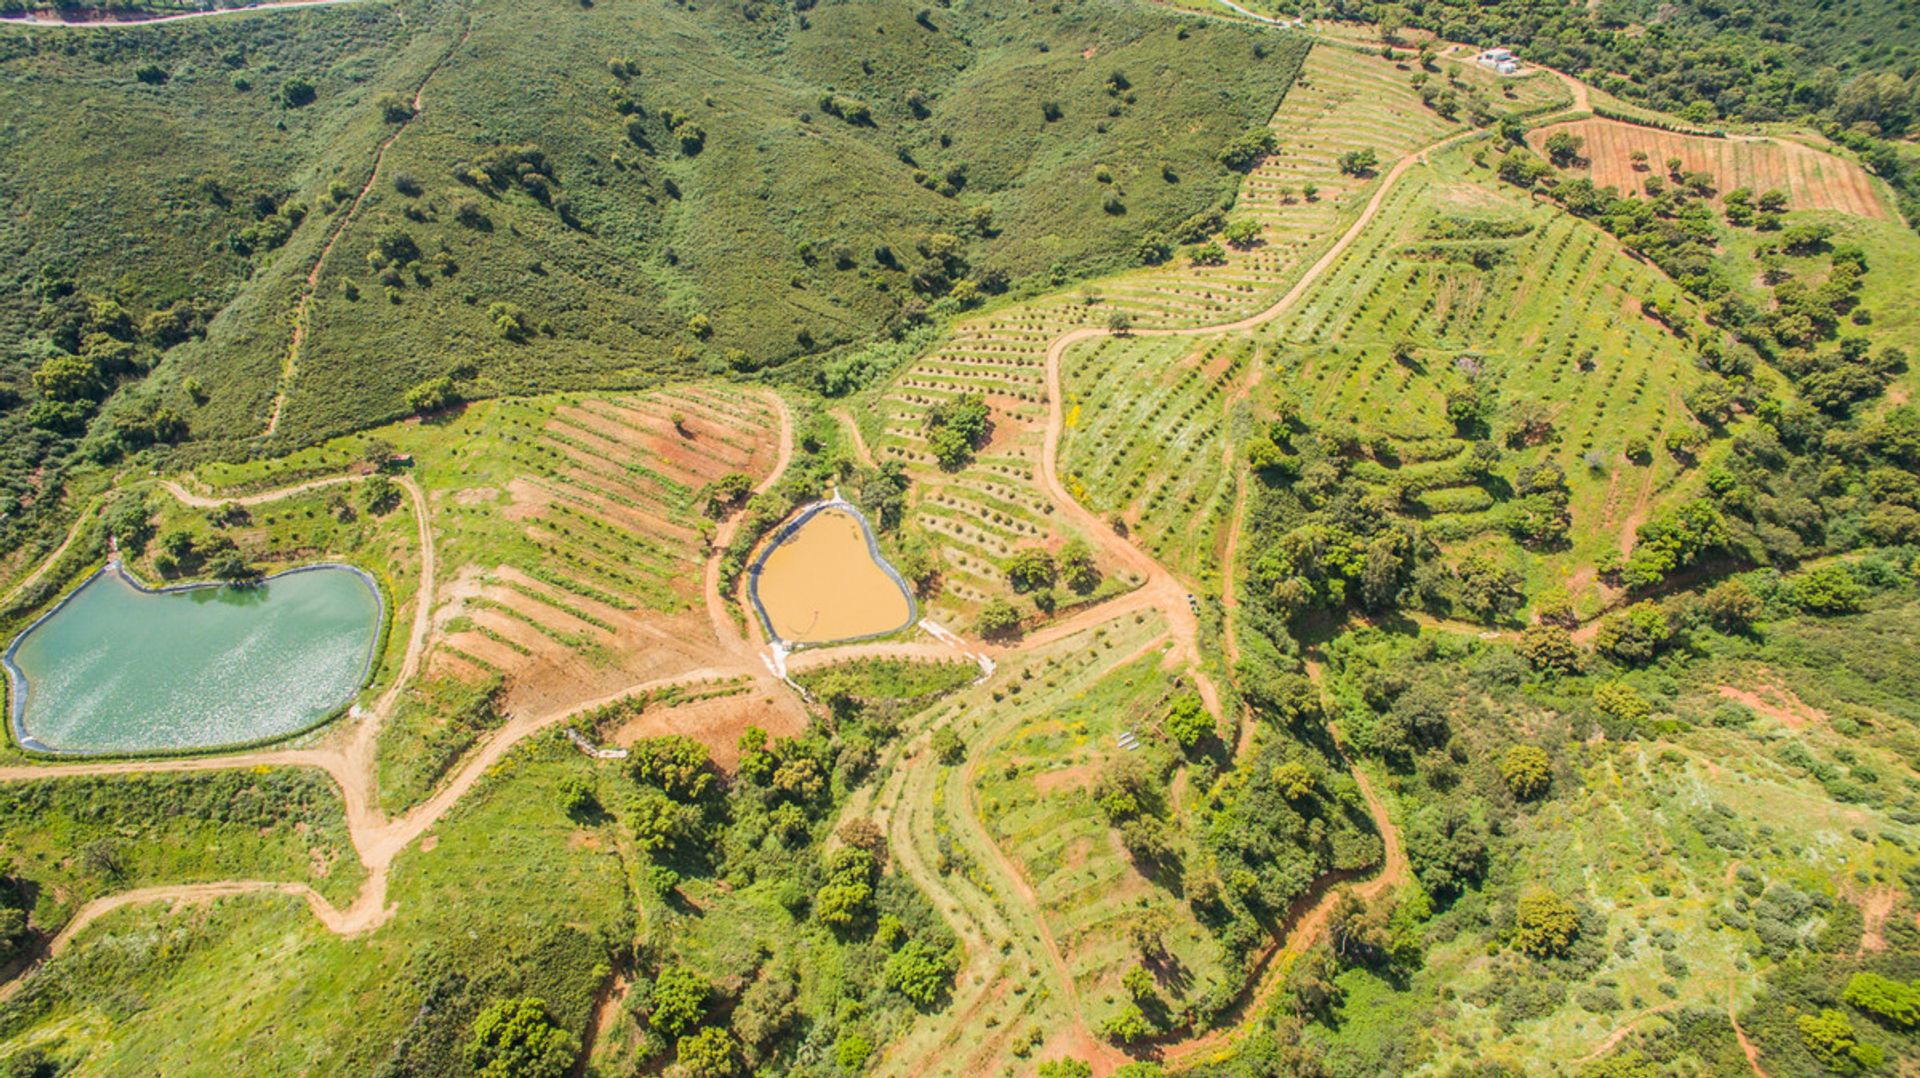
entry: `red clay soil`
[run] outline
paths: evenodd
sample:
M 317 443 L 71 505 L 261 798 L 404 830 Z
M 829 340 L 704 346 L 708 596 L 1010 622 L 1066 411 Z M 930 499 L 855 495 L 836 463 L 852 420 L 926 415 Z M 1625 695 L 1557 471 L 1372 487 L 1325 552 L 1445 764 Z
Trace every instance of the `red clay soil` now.
M 1529 142 L 1539 151 L 1551 135 L 1565 131 L 1584 139 L 1584 162 L 1570 171 L 1590 177 L 1597 186 L 1612 186 L 1624 193 L 1640 190 L 1649 176 L 1666 177 L 1666 160 L 1680 157 L 1683 171 L 1701 171 L 1714 176 L 1720 193 L 1744 186 L 1757 193 L 1776 188 L 1787 193 L 1791 210 L 1833 210 L 1882 220 L 1891 216 L 1867 172 L 1856 163 L 1793 141 L 1738 137 L 1718 139 L 1676 133 L 1594 117 L 1540 128 L 1529 133 Z M 1636 149 L 1646 152 L 1650 163 L 1642 170 L 1635 170 L 1630 155 Z

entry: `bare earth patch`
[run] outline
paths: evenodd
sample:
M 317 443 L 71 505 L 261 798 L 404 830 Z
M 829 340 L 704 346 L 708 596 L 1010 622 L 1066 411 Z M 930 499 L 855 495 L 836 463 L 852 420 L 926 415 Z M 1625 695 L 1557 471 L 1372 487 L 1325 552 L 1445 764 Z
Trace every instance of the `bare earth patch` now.
M 1728 685 L 1717 686 L 1717 692 L 1722 697 L 1744 705 L 1758 714 L 1778 722 L 1790 729 L 1799 730 L 1816 723 L 1824 723 L 1828 717 L 1825 712 L 1804 703 L 1791 690 L 1780 684 L 1763 681 L 1754 689 L 1750 690 Z
M 1090 763 L 1036 773 L 1032 778 L 1033 787 L 1040 795 L 1050 795 L 1063 792 L 1083 790 L 1090 785 L 1094 774 L 1094 766 Z
M 739 739 L 749 726 L 758 727 L 774 738 L 797 736 L 805 729 L 805 712 L 756 691 L 675 706 L 652 706 L 614 732 L 610 741 L 617 746 L 629 746 L 643 738 L 673 735 L 686 736 L 707 746 L 717 766 L 732 772 L 739 762 Z
M 1854 893 L 1843 890 L 1843 896 L 1856 905 L 1862 914 L 1863 928 L 1858 950 L 1860 954 L 1884 952 L 1887 946 L 1883 930 L 1890 913 L 1901 897 L 1899 889 L 1889 885 L 1883 885 L 1870 888 L 1863 892 Z
M 1715 139 L 1658 130 L 1606 119 L 1594 118 L 1538 128 L 1528 135 L 1530 145 L 1541 151 L 1549 136 L 1564 131 L 1584 139 L 1583 158 L 1570 172 L 1590 177 L 1597 186 L 1612 186 L 1624 193 L 1640 191 L 1649 176 L 1665 176 L 1665 161 L 1678 157 L 1684 171 L 1701 171 L 1713 176 L 1720 194 L 1743 186 L 1759 192 L 1777 188 L 1788 195 L 1790 209 L 1801 210 L 1831 210 L 1879 220 L 1891 216 L 1865 170 L 1855 163 L 1793 141 L 1740 138 Z M 1643 170 L 1634 168 L 1630 155 L 1638 149 L 1647 153 L 1650 164 Z

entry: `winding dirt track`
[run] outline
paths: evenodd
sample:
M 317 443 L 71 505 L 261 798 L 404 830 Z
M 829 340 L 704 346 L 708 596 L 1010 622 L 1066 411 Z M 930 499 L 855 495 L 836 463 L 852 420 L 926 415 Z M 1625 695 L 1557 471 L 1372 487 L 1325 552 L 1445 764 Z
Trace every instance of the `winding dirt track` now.
M 226 497 L 198 495 L 174 480 L 163 480 L 159 483 L 169 494 L 184 505 L 195 508 L 218 508 L 232 505 L 251 506 L 280 500 L 313 490 L 360 481 L 368 477 L 356 474 L 332 476 L 249 495 Z M 402 479 L 403 483 L 411 485 L 411 479 Z
M 1082 327 L 1064 333 L 1050 343 L 1044 360 L 1048 407 L 1039 478 L 1058 511 L 1096 540 L 1105 554 L 1143 580 L 1135 590 L 1036 632 L 1021 643 L 1035 648 L 1133 611 L 1156 609 L 1167 619 L 1174 656 L 1186 659 L 1203 700 L 1218 722 L 1224 716 L 1218 693 L 1201 666 L 1198 621 L 1185 585 L 1159 562 L 1115 532 L 1068 493 L 1059 475 L 1059 445 L 1065 427 L 1061 367 L 1066 352 L 1076 344 L 1113 334 L 1104 327 Z M 1480 132 L 1465 132 L 1440 140 L 1397 161 L 1351 225 L 1278 300 L 1265 309 L 1232 322 L 1200 327 L 1137 330 L 1139 336 L 1210 336 L 1254 329 L 1279 317 L 1303 298 L 1373 221 L 1398 179 L 1433 152 L 1480 136 Z M 1040 928 L 1054 979 L 1071 1007 L 1076 1047 L 1088 1054 L 1098 1076 L 1109 1073 L 1127 1059 L 1108 1045 L 1088 1038 L 1070 972 L 1046 927 L 1032 890 L 1004 852 L 982 830 L 980 836 Z M 1263 1007 L 1279 984 L 1288 959 L 1310 948 L 1324 929 L 1339 889 L 1328 885 L 1292 920 L 1284 942 L 1271 945 L 1259 964 L 1260 982 L 1241 1009 L 1246 1014 Z M 1362 770 L 1351 770 L 1385 850 L 1381 872 L 1353 889 L 1370 900 L 1399 885 L 1408 875 L 1404 849 L 1388 809 Z M 1231 1027 L 1158 1047 L 1157 1054 L 1165 1062 L 1178 1062 L 1228 1045 L 1241 1030 Z M 1237 547 L 1237 536 L 1230 532 L 1229 552 Z M 967 818 L 978 821 L 969 799 Z M 1240 526 L 1237 512 L 1232 532 Z
M 4 597 L 0 597 L 0 608 L 9 604 L 21 593 L 41 579 L 53 567 L 72 545 L 87 522 L 95 507 L 91 504 L 81 511 L 60 544 L 42 560 L 41 564 L 7 591 Z
M 862 466 L 869 468 L 875 467 L 875 459 L 869 450 L 862 433 L 853 415 L 844 408 L 832 413 L 848 433 L 856 457 Z
M 1093 538 L 1108 557 L 1126 567 L 1143 581 L 1133 594 L 1138 603 L 1159 609 L 1168 620 L 1177 650 L 1190 663 L 1197 690 L 1216 722 L 1225 718 L 1216 687 L 1203 669 L 1198 643 L 1198 622 L 1185 585 L 1160 563 L 1117 533 L 1068 493 L 1059 475 L 1059 447 L 1065 424 L 1062 365 L 1065 354 L 1076 344 L 1115 335 L 1108 327 L 1088 326 L 1071 330 L 1053 339 L 1045 353 L 1045 381 L 1048 397 L 1048 409 L 1039 474 L 1044 490 L 1060 512 Z M 1397 181 L 1416 164 L 1424 163 L 1429 154 L 1463 141 L 1484 137 L 1484 132 L 1470 131 L 1448 137 L 1405 156 L 1393 165 L 1353 223 L 1301 276 L 1292 287 L 1267 308 L 1233 321 L 1200 327 L 1137 329 L 1128 332 L 1143 337 L 1215 336 L 1254 329 L 1280 317 L 1304 297 L 1374 220 Z M 1108 608 L 1103 606 L 1086 612 L 1090 615 Z

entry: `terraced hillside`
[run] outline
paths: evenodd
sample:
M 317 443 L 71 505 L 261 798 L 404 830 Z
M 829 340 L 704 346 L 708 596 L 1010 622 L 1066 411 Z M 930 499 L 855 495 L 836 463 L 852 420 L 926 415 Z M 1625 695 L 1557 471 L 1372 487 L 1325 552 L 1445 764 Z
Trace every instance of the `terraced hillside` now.
M 939 551 L 940 584 L 930 604 L 936 616 L 966 624 L 985 603 L 1008 594 L 1003 565 L 1016 551 L 1028 547 L 1060 548 L 1074 534 L 1053 516 L 1053 508 L 1040 489 L 1037 472 L 1047 413 L 1044 353 L 1049 341 L 1069 328 L 1092 321 L 1095 311 L 1085 304 L 1057 302 L 1020 306 L 962 322 L 933 349 L 910 365 L 867 405 L 867 422 L 876 459 L 906 464 L 914 483 L 909 529 L 929 538 Z M 990 428 L 967 465 L 951 470 L 943 468 L 930 447 L 929 411 L 977 395 L 990 411 Z
M 1218 324 L 1262 308 L 1312 260 L 1331 235 L 1354 216 L 1382 165 L 1354 175 L 1339 168 L 1342 155 L 1369 149 L 1385 164 L 1458 128 L 1423 104 L 1411 84 L 1410 68 L 1373 56 L 1323 46 L 1314 48 L 1268 125 L 1278 139 L 1276 149 L 1248 173 L 1234 200 L 1231 216 L 1260 224 L 1260 241 L 1246 249 L 1226 244 L 1224 265 L 1195 265 L 1183 257 L 1166 267 L 1101 283 L 1102 297 L 1143 326 L 1188 326 Z
M 439 417 L 335 440 L 272 463 L 203 466 L 198 476 L 215 491 L 230 491 L 353 467 L 370 452 L 405 454 L 426 490 L 442 574 L 433 599 L 433 634 L 420 681 L 408 689 L 393 720 L 381 731 L 382 794 L 395 809 L 412 804 L 484 733 L 514 715 L 560 713 L 634 685 L 738 661 L 739 630 L 728 611 L 710 609 L 706 596 L 709 547 L 717 528 L 707 511 L 710 489 L 725 476 L 760 485 L 775 474 L 790 436 L 784 405 L 765 392 L 705 385 L 634 395 L 543 397 L 481 402 Z M 779 731 L 798 729 L 795 708 L 754 708 L 752 719 Z
M 1267 364 L 1252 341 L 1243 337 L 1142 337 L 1127 339 L 1104 338 L 1068 352 L 1063 386 L 1067 413 L 1063 462 L 1069 492 L 1104 517 L 1120 520 L 1141 546 L 1212 593 L 1218 588 L 1219 558 L 1234 501 L 1230 419 L 1233 402 L 1245 399 Z
M 877 456 L 909 464 L 915 490 L 911 524 L 934 541 L 942 564 L 941 590 L 931 601 L 938 616 L 965 625 L 990 601 L 1013 598 L 1004 576 L 1005 561 L 1023 546 L 1060 547 L 1074 536 L 1048 517 L 1044 501 L 1019 494 L 1033 479 L 1044 409 L 1045 352 L 1064 333 L 1125 325 L 1145 335 L 1231 322 L 1267 309 L 1357 216 L 1392 162 L 1463 129 L 1424 104 L 1413 84 L 1418 75 L 1465 91 L 1484 88 L 1485 71 L 1416 72 L 1414 65 L 1323 45 L 1309 53 L 1301 75 L 1268 124 L 1280 144 L 1247 176 L 1233 210 L 1214 224 L 1244 217 L 1262 225 L 1258 240 L 1243 247 L 1221 245 L 1224 265 L 1200 265 L 1184 254 L 1168 265 L 1103 280 L 1070 296 L 1037 300 L 962 319 L 940 345 L 905 368 L 864 411 Z M 1099 512 L 1159 516 L 1147 529 L 1180 530 L 1179 555 L 1167 534 L 1149 537 L 1149 549 L 1204 578 L 1212 572 L 1182 513 L 1202 514 L 1201 532 L 1216 539 L 1230 493 L 1221 484 L 1221 454 L 1199 449 L 1224 417 L 1217 406 L 1198 408 L 1185 401 L 1163 407 L 1153 430 L 1181 461 L 1196 464 L 1170 480 L 1176 490 L 1137 490 L 1147 470 L 1173 475 L 1160 453 L 1101 460 L 1097 476 L 1068 461 L 1090 506 Z M 1084 346 L 1067 352 L 1068 409 L 1090 422 L 1122 423 L 1181 351 L 1109 341 L 1127 378 L 1080 374 Z M 992 431 L 974 464 L 943 470 L 929 451 L 928 408 L 979 394 L 992 411 Z M 1564 97 L 1560 82 L 1538 73 L 1504 105 L 1517 113 L 1549 108 Z M 1066 452 L 1094 455 L 1119 447 L 1069 434 Z M 1375 165 L 1342 172 L 1342 157 L 1360 150 L 1373 151 Z M 1200 430 L 1173 430 L 1165 417 L 1191 418 Z M 1121 394 L 1127 401 L 1109 408 L 1106 394 Z
M 692 662 L 714 645 L 701 594 L 706 538 L 713 525 L 704 514 L 704 491 L 725 475 L 740 474 L 757 483 L 769 475 L 780 452 L 778 412 L 762 396 L 704 388 L 558 403 L 538 430 L 528 428 L 511 461 L 516 473 L 499 494 L 482 485 L 449 492 L 442 505 L 446 533 L 473 535 L 476 559 L 452 577 L 441 616 L 463 627 L 446 635 L 442 647 L 451 668 L 506 676 L 529 703 L 557 684 L 592 697 L 594 688 Z M 510 413 L 479 420 L 515 425 Z
M 1062 940 L 1068 928 L 1036 906 L 1034 868 L 1012 857 L 994 838 L 994 828 L 980 817 L 979 765 L 941 766 L 931 757 L 930 732 L 949 728 L 967 744 L 985 748 L 1002 742 L 1025 723 L 1046 722 L 1051 712 L 1092 691 L 1129 698 L 1112 670 L 1158 651 L 1166 628 L 1155 618 L 1125 620 L 1060 640 L 1003 667 L 1002 675 L 1031 689 L 1014 696 L 992 684 L 966 691 L 928 712 L 893 758 L 885 781 L 847 807 L 848 814 L 870 814 L 886 828 L 901 871 L 923 889 L 960 938 L 966 954 L 947 1009 L 918 1023 L 878 1061 L 879 1074 L 974 1074 L 1003 1060 L 1041 1059 L 1096 1050 L 1076 986 L 1089 971 L 1069 962 Z M 1062 793 L 1063 810 L 1075 814 L 1091 811 L 1091 802 Z M 1124 925 L 1108 925 L 1106 933 L 1124 933 Z M 1155 682 L 1162 676 L 1149 670 L 1140 676 Z M 995 816 L 1009 806 L 995 804 Z
M 1699 325 L 1683 292 L 1597 229 L 1511 196 L 1459 151 L 1409 175 L 1395 191 L 1367 237 L 1345 252 L 1325 281 L 1265 334 L 1300 414 L 1353 425 L 1363 437 L 1386 436 L 1362 478 L 1405 491 L 1436 537 L 1453 542 L 1499 531 L 1496 500 L 1471 469 L 1448 412 L 1447 392 L 1470 380 L 1497 401 L 1487 416 L 1517 464 L 1551 460 L 1568 476 L 1576 541 L 1560 564 L 1586 564 L 1630 539 L 1653 499 L 1686 473 L 1686 460 L 1660 448 L 1670 432 L 1704 440 L 1708 432 L 1683 403 L 1701 376 L 1692 364 L 1673 362 Z M 1650 449 L 1643 459 L 1629 459 L 1626 445 L 1637 437 Z M 1670 313 L 1673 326 L 1647 313 L 1649 301 Z

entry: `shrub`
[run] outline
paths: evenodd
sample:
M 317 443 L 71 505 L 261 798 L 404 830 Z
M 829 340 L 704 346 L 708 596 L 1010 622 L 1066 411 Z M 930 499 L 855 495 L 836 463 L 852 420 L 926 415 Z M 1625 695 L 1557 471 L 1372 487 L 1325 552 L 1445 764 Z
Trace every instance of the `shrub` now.
M 1511 747 L 1499 763 L 1500 774 L 1516 797 L 1521 800 L 1532 800 L 1547 791 L 1551 778 L 1551 763 L 1545 751 L 1536 746 L 1520 744 Z
M 1614 681 L 1597 686 L 1593 691 L 1592 698 L 1596 710 L 1624 724 L 1632 724 L 1647 718 L 1651 712 L 1651 705 L 1632 687 L 1622 682 Z
M 560 1078 L 570 1072 L 581 1043 L 572 1033 L 558 1027 L 548 1014 L 545 1001 L 535 998 L 496 1001 L 481 1012 L 474 1022 L 466 1053 L 467 1062 L 479 1078 Z
M 1083 540 L 1076 538 L 1068 542 L 1061 550 L 1058 560 L 1059 575 L 1068 588 L 1077 594 L 1085 595 L 1097 588 L 1102 578 L 1089 547 Z
M 1871 1015 L 1883 1024 L 1895 1029 L 1910 1030 L 1920 1026 L 1920 986 L 1894 980 L 1875 973 L 1863 971 L 1854 973 L 1843 990 L 1841 998 L 1850 1005 Z
M 1551 890 L 1535 888 L 1522 897 L 1517 904 L 1513 944 L 1520 952 L 1539 958 L 1559 957 L 1566 953 L 1579 933 L 1579 913 L 1572 904 Z
M 1713 626 L 1724 632 L 1745 632 L 1761 613 L 1762 603 L 1744 583 L 1735 578 L 1716 584 L 1701 597 L 1701 612 Z
M 1520 635 L 1519 654 L 1536 670 L 1550 674 L 1570 674 L 1580 670 L 1580 649 L 1573 641 L 1573 634 L 1558 625 L 1531 625 Z
M 1216 242 L 1209 241 L 1189 248 L 1187 253 L 1190 263 L 1195 266 L 1216 266 L 1224 264 L 1226 260 L 1226 251 Z
M 531 334 L 531 327 L 527 313 L 515 303 L 501 301 L 490 304 L 486 315 L 494 325 L 500 336 L 515 343 L 524 341 Z
M 1858 1041 L 1849 1018 L 1842 1012 L 1828 1008 L 1815 1015 L 1804 1014 L 1798 1017 L 1797 1024 L 1804 1047 L 1821 1065 L 1831 1071 L 1842 1074 L 1857 1073 L 1878 1068 L 1883 1061 L 1883 1052 L 1878 1046 Z
M 362 488 L 362 505 L 365 511 L 374 516 L 382 516 L 396 508 L 401 501 L 401 489 L 386 474 L 374 474 L 366 480 Z
M 380 96 L 377 101 L 383 117 L 388 123 L 404 123 L 416 114 L 412 102 L 401 94 L 389 92 Z
M 1200 696 L 1189 693 L 1176 698 L 1168 714 L 1166 721 L 1168 732 L 1183 750 L 1190 751 L 1217 736 L 1217 729 L 1213 717 L 1206 709 Z
M 443 375 L 420 383 L 408 390 L 404 399 L 409 410 L 417 414 L 424 415 L 442 410 L 457 402 L 460 398 L 455 389 L 451 377 Z
M 735 1057 L 736 1042 L 732 1034 L 723 1027 L 711 1026 L 679 1039 L 676 1057 L 678 1068 L 688 1078 L 726 1078 L 739 1072 Z
M 1253 247 L 1258 242 L 1261 235 L 1261 227 L 1257 221 L 1247 218 L 1242 218 L 1229 223 L 1222 232 L 1223 236 L 1230 245 L 1243 250 Z
M 982 637 L 991 639 L 1007 637 L 1020 632 L 1022 620 L 1019 610 L 1004 600 L 989 601 L 981 610 L 976 621 L 976 630 Z
M 1857 580 L 1846 565 L 1831 564 L 1817 567 L 1794 578 L 1786 587 L 1787 599 L 1802 611 L 1815 614 L 1832 614 L 1847 613 L 1859 610 L 1868 595 L 1868 589 Z
M 1274 784 L 1288 801 L 1298 801 L 1310 796 L 1315 792 L 1317 778 L 1313 771 L 1300 761 L 1288 761 L 1275 767 L 1272 774 Z
M 1621 662 L 1634 666 L 1650 661 L 1671 638 L 1671 628 L 1663 611 L 1651 601 L 1642 601 L 1603 621 L 1596 635 L 1596 648 Z
M 1052 555 L 1045 548 L 1031 547 L 1019 551 L 1008 561 L 1007 572 L 1010 585 L 1019 594 L 1053 587 L 1059 573 Z
M 1482 619 L 1497 620 L 1520 608 L 1525 601 L 1524 580 L 1518 572 L 1484 555 L 1471 555 L 1461 561 L 1456 571 L 1461 603 L 1466 609 Z
M 597 815 L 601 807 L 591 784 L 583 778 L 571 775 L 561 783 L 558 789 L 560 807 L 565 815 L 576 821 L 586 821 Z
M 317 98 L 317 92 L 313 84 L 304 78 L 296 76 L 282 85 L 282 102 L 289 108 L 299 108 L 312 103 Z
M 887 988 L 898 992 L 917 1005 L 927 1007 L 936 1004 L 949 987 L 957 968 L 957 960 L 951 950 L 940 949 L 923 939 L 915 938 L 909 940 L 887 960 L 883 970 L 883 981 Z
M 863 1072 L 865 1063 L 872 1053 L 872 1045 L 858 1032 L 849 1031 L 842 1034 L 835 1047 L 835 1058 L 841 1068 L 851 1074 L 857 1074 Z
M 648 1018 L 649 1025 L 655 1032 L 670 1039 L 678 1038 L 695 1029 L 706 1016 L 708 997 L 711 993 L 711 986 L 699 972 L 685 965 L 675 964 L 662 969 L 656 979 L 651 996 L 652 1010 Z
M 1371 176 L 1377 169 L 1379 161 L 1376 151 L 1369 147 L 1349 151 L 1340 155 L 1337 162 L 1339 170 L 1344 174 L 1357 177 Z
M 959 469 L 971 461 L 974 451 L 989 432 L 991 414 L 982 394 L 974 393 L 930 406 L 925 422 L 930 447 L 942 467 L 950 471 Z
M 1137 1003 L 1130 1002 L 1101 1022 L 1098 1031 L 1108 1039 L 1121 1043 L 1130 1044 L 1154 1035 L 1156 1029 Z
M 931 747 L 939 762 L 946 765 L 956 765 L 964 760 L 966 753 L 965 743 L 951 726 L 942 726 L 933 733 L 931 739 Z
M 878 871 L 877 863 L 871 853 L 856 847 L 844 846 L 831 851 L 826 860 L 827 882 L 815 893 L 814 914 L 824 924 L 843 930 L 866 921 L 872 914 L 873 885 Z
M 1262 126 L 1248 131 L 1230 141 L 1219 151 L 1217 158 L 1223 166 L 1234 171 L 1249 172 L 1277 147 L 1277 136 L 1269 127 Z

